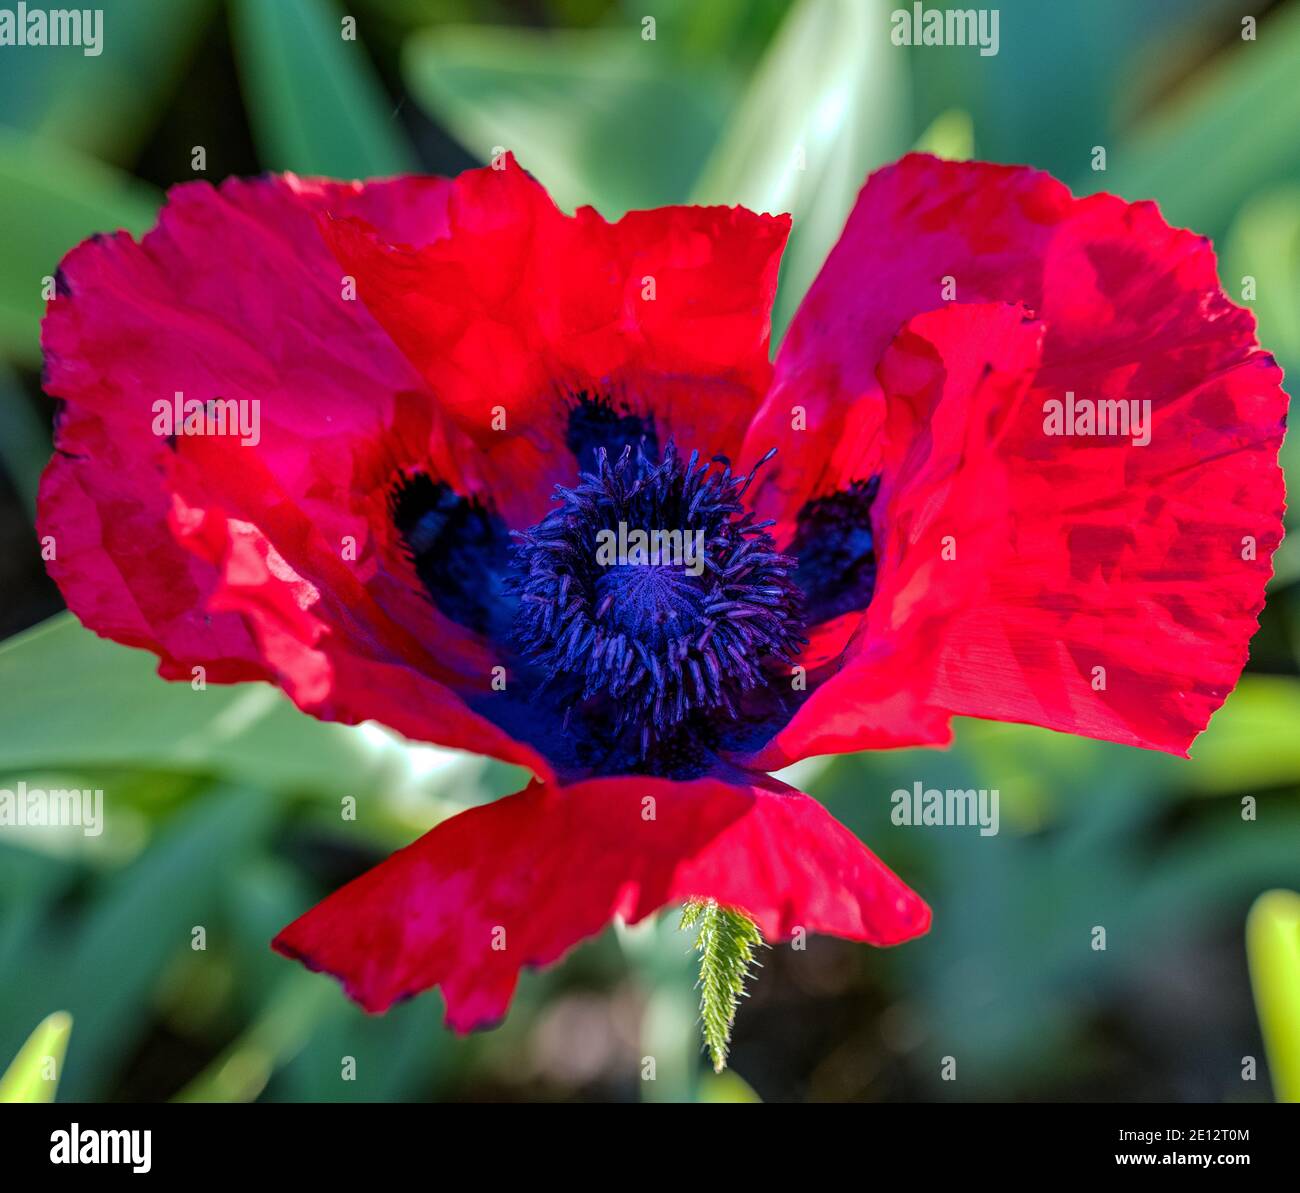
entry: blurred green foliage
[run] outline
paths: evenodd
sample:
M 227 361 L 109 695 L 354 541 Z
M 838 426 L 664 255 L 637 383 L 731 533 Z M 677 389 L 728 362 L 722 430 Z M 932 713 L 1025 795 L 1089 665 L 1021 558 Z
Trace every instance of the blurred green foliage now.
M 405 744 L 380 728 L 319 725 L 261 686 L 200 691 L 156 679 L 149 657 L 99 640 L 64 615 L 0 646 L 0 787 L 23 781 L 110 789 L 114 812 L 102 837 L 0 833 L 0 1058 L 17 1055 L 33 1025 L 57 1007 L 76 1018 L 61 1097 L 188 1100 L 593 1097 L 742 1101 L 763 1098 L 1268 1098 L 1267 1080 L 1242 1081 L 1243 1056 L 1264 1057 L 1247 981 L 1243 926 L 1250 904 L 1269 887 L 1297 887 L 1300 868 L 1300 550 L 1284 546 L 1249 674 L 1186 762 L 1022 727 L 965 723 L 952 751 L 887 753 L 804 765 L 797 777 L 932 902 L 932 935 L 890 953 L 815 940 L 805 955 L 771 949 L 736 1023 L 731 1072 L 715 1078 L 699 1054 L 689 943 L 668 915 L 634 928 L 616 927 L 546 973 L 525 976 L 514 1012 L 498 1032 L 462 1041 L 442 1031 L 436 995 L 367 1019 L 334 986 L 269 953 L 269 937 L 318 897 L 455 810 L 517 788 L 521 773 L 499 764 Z M 42 285 L 67 249 L 93 231 L 148 228 L 165 186 L 193 178 L 192 148 L 204 144 L 211 178 L 261 167 L 350 176 L 420 168 L 448 173 L 510 147 L 567 207 L 590 202 L 607 215 L 665 202 L 739 202 L 796 216 L 775 322 L 779 334 L 837 234 L 864 174 L 910 147 L 1044 166 L 1076 188 L 1157 199 L 1170 218 L 1216 237 L 1230 295 L 1251 275 L 1262 338 L 1293 376 L 1300 367 L 1300 96 L 1300 3 L 1259 5 L 1258 40 L 1242 41 L 1240 5 L 1229 0 L 1003 2 L 1000 54 L 888 45 L 890 3 L 879 0 L 531 0 L 354 0 L 346 11 L 334 0 L 109 0 L 104 54 L 0 50 L 0 454 L 8 532 L 29 563 L 4 573 L 5 592 L 47 603 L 29 519 L 51 413 L 37 386 Z M 920 778 L 932 787 L 998 787 L 1004 802 L 1000 836 L 891 825 L 888 795 Z M 1278 1096 L 1292 1095 L 1294 1034 L 1285 995 L 1263 1000 Z M 1262 964 L 1275 988 L 1295 990 L 1276 945 Z M 939 1081 L 941 1057 L 958 1057 L 958 1082 Z M 344 15 L 356 16 L 357 41 L 339 36 Z M 346 797 L 358 800 L 357 821 L 339 820 Z M 1093 147 L 1106 147 L 1108 170 L 1091 169 Z M 1106 925 L 1107 950 L 1091 947 L 1093 926 Z
M 64 1012 L 54 1012 L 41 1021 L 0 1078 L 0 1103 L 46 1103 L 54 1101 L 58 1086 L 59 1073 L 64 1059 L 71 1028 L 71 1018 Z
M 1300 895 L 1292 891 L 1273 890 L 1261 895 L 1252 908 L 1248 919 L 1247 936 L 1252 981 L 1270 1063 L 1274 1088 L 1279 1102 L 1300 1102 Z

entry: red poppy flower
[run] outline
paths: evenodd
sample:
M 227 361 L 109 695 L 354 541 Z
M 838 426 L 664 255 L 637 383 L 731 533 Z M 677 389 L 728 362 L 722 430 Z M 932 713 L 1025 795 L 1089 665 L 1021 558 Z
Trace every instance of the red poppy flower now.
M 64 401 L 40 500 L 40 529 L 58 542 L 51 570 L 72 609 L 97 633 L 157 652 L 164 677 L 279 683 L 307 713 L 342 722 L 376 719 L 411 737 L 519 762 L 537 776 L 525 792 L 453 817 L 283 930 L 274 947 L 334 975 L 369 1011 L 438 985 L 453 1027 L 472 1029 L 504 1015 L 521 967 L 549 963 L 618 914 L 633 922 L 669 902 L 706 897 L 743 911 L 774 939 L 801 927 L 885 946 L 926 931 L 926 905 L 818 804 L 766 774 L 812 754 L 949 741 L 954 714 L 1012 720 L 1182 754 L 1239 677 L 1281 533 L 1282 374 L 1254 339 L 1254 320 L 1219 291 L 1210 244 L 1166 225 L 1153 204 L 1082 198 L 1035 170 L 909 156 L 871 178 L 771 366 L 768 318 L 789 219 L 724 208 L 665 207 L 608 223 L 589 208 L 567 217 L 513 160 L 455 178 L 340 184 L 286 176 L 177 187 L 150 235 L 98 237 L 68 254 L 44 326 L 47 390 Z M 681 533 L 673 559 L 597 555 L 619 529 Z

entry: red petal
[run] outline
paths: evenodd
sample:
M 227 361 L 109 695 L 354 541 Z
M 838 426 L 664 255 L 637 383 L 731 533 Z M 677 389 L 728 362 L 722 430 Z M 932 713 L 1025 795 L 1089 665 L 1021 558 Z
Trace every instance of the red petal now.
M 1140 283 L 1165 296 L 1160 318 L 1124 319 L 1126 293 L 1111 293 L 1118 312 L 1105 344 L 1082 345 L 1083 324 L 1042 324 L 1010 305 L 953 306 L 914 318 L 896 338 L 878 370 L 888 409 L 879 462 L 882 489 L 873 513 L 882 562 L 876 592 L 840 674 L 818 689 L 759 762 L 772 767 L 808 754 L 945 738 L 950 713 L 1023 722 L 1182 754 L 1232 688 L 1245 663 L 1281 529 L 1282 478 L 1276 463 L 1285 402 L 1273 360 L 1254 349 L 1250 318 L 1218 296 L 1163 290 L 1159 274 Z M 1043 404 L 1069 388 L 1078 394 L 1150 399 L 1154 416 L 1150 442 L 1045 435 Z M 1257 541 L 1257 558 L 1242 559 L 1244 537 Z
M 797 312 L 778 353 L 773 388 L 747 436 L 744 458 L 755 458 L 777 444 L 781 452 L 760 477 L 763 513 L 791 526 L 800 506 L 813 497 L 834 491 L 869 471 L 884 410 L 876 368 L 887 346 L 909 317 L 953 302 L 1019 302 L 1050 324 L 1049 363 L 1116 343 L 1141 351 L 1158 328 L 1162 338 L 1190 331 L 1212 315 L 1220 322 L 1215 339 L 1228 346 L 1251 337 L 1250 319 L 1227 304 L 1218 289 L 1212 252 L 1204 239 L 1167 227 L 1153 203 L 1128 204 L 1108 194 L 1075 199 L 1064 184 L 1039 170 L 977 162 L 951 162 L 913 153 L 870 175 L 833 250 Z M 1165 301 L 1179 298 L 1179 325 L 1167 325 Z M 791 429 L 792 410 L 806 411 L 807 431 Z
M 341 299 L 341 271 L 319 236 L 316 218 L 328 209 L 379 221 L 391 236 L 419 240 L 446 234 L 448 182 L 434 179 L 397 180 L 365 186 L 283 178 L 175 188 L 155 230 L 138 245 L 125 234 L 88 240 L 65 259 L 43 329 L 47 391 L 66 402 L 40 496 L 39 531 L 57 542 L 50 569 L 74 612 L 103 635 L 158 652 L 164 676 L 189 679 L 191 667 L 202 664 L 213 682 L 266 677 L 282 684 L 301 706 L 323 717 L 351 722 L 375 717 L 415 737 L 495 754 L 548 773 L 538 756 L 474 714 L 447 687 L 488 683 L 492 655 L 428 606 L 399 554 L 384 502 L 405 442 L 424 452 L 434 420 L 419 379 L 361 304 Z M 260 443 L 247 447 L 228 437 L 183 437 L 173 446 L 153 432 L 153 403 L 180 391 L 190 398 L 257 399 L 261 404 Z M 341 547 L 347 534 L 357 541 L 357 561 L 344 562 Z
M 202 666 L 211 682 L 230 682 L 271 677 L 253 636 L 242 619 L 231 614 L 206 614 L 207 603 L 219 582 L 215 569 L 179 546 L 167 526 L 168 498 L 150 465 L 124 459 L 120 446 L 98 418 L 68 409 L 61 418 L 55 439 L 63 451 L 94 450 L 96 465 L 85 456 L 55 455 L 41 479 L 37 533 L 53 540 L 56 554 L 46 564 L 69 606 L 94 632 L 125 644 L 152 650 L 160 656 L 160 674 L 171 679 L 191 678 L 191 667 Z
M 520 494 L 506 516 L 513 526 L 530 524 L 546 511 L 551 486 L 534 483 L 538 476 L 570 483 L 573 463 L 564 449 L 566 401 L 579 391 L 608 396 L 634 413 L 653 417 L 661 446 L 672 436 L 683 449 L 734 455 L 771 375 L 768 353 L 770 310 L 790 219 L 719 207 L 671 207 L 631 213 L 611 225 L 589 207 L 565 217 L 542 188 L 507 156 L 496 168 L 466 172 L 455 181 L 449 205 L 450 234 L 418 249 L 396 244 L 360 219 L 330 221 L 323 229 L 344 271 L 357 278 L 359 294 L 483 455 L 484 482 L 501 496 Z
M 843 675 L 817 692 L 760 761 L 771 768 L 813 752 L 946 740 L 952 712 L 1022 721 L 1182 753 L 1231 688 L 1244 664 L 1281 530 L 1282 478 L 1276 463 L 1286 404 L 1278 368 L 1255 342 L 1253 317 L 1223 297 L 1208 240 L 1167 226 L 1155 206 L 1102 194 L 1075 200 L 1064 185 L 1036 170 L 910 156 L 872 176 L 781 347 L 773 390 L 747 438 L 746 458 L 780 445 L 776 467 L 761 475 L 757 504 L 786 537 L 807 500 L 885 471 L 873 518 L 882 572 Z M 1081 397 L 1151 400 L 1155 427 L 1152 444 L 1044 436 L 1042 403 L 1071 390 Z M 1043 324 L 1041 358 L 1018 314 L 978 307 L 987 301 L 1021 304 Z M 959 561 L 942 566 L 936 537 L 951 533 L 959 540 Z M 1243 536 L 1256 540 L 1258 559 L 1241 560 Z M 806 411 L 807 431 L 790 429 L 795 406 Z M 1092 690 L 1095 666 L 1106 667 L 1107 690 Z M 978 359 L 1003 376 L 983 379 L 971 366 Z
M 915 153 L 869 176 L 839 239 L 797 311 L 778 353 L 773 388 L 746 438 L 745 459 L 756 458 L 777 444 L 781 451 L 761 477 L 757 497 L 763 517 L 776 517 L 785 542 L 799 509 L 810 500 L 867 477 L 884 410 L 875 368 L 895 334 L 912 315 L 946 305 L 945 282 L 951 278 L 958 302 L 1017 301 L 1036 311 L 1044 295 L 1047 256 L 1053 243 L 1077 209 L 1065 185 L 1038 171 L 973 162 L 954 163 Z M 798 411 L 806 421 L 806 431 L 794 427 Z
M 449 1025 L 462 1032 L 494 1024 L 505 1015 L 522 967 L 548 965 L 618 915 L 631 922 L 690 897 L 712 897 L 753 917 L 770 940 L 786 939 L 798 928 L 884 945 L 899 943 L 927 931 L 931 914 L 923 902 L 813 799 L 782 785 L 739 787 L 711 778 L 681 784 L 661 779 L 623 778 L 586 781 L 565 789 L 537 784 L 514 796 L 458 814 L 333 895 L 284 930 L 273 943 L 278 951 L 340 978 L 348 994 L 372 1013 L 436 985 L 443 989 Z

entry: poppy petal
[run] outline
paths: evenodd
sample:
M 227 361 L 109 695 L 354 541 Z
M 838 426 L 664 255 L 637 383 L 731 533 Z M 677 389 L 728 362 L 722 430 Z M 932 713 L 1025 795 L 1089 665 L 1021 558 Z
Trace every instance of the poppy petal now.
M 801 305 L 778 355 L 773 389 L 747 436 L 746 460 L 779 445 L 781 452 L 755 488 L 760 516 L 774 518 L 779 543 L 797 538 L 811 512 L 879 484 L 868 518 L 879 569 L 868 617 L 858 616 L 842 677 L 816 693 L 761 761 L 774 768 L 809 752 L 948 740 L 951 712 L 1018 720 L 1182 753 L 1242 670 L 1281 527 L 1282 483 L 1276 462 L 1286 403 L 1277 366 L 1256 344 L 1253 316 L 1230 303 L 1219 288 L 1213 251 L 1207 239 L 1167 226 L 1153 202 L 1129 203 L 1106 193 L 1076 199 L 1063 184 L 1038 170 L 910 155 L 869 177 L 839 241 Z M 1050 438 L 1043 433 L 1043 403 L 1068 393 L 1092 400 L 1150 401 L 1158 439 L 1143 447 L 1111 439 Z M 892 374 L 906 392 L 910 360 L 926 340 L 953 377 L 933 380 L 946 416 L 988 417 L 988 426 L 972 424 L 962 462 L 926 459 L 940 441 L 901 413 L 922 395 L 889 394 L 882 358 L 893 352 Z M 956 567 L 899 587 L 916 563 L 915 530 L 889 524 L 903 514 L 952 531 L 967 544 L 961 568 L 973 564 L 971 544 L 990 538 L 981 571 L 959 582 Z M 1008 372 L 1003 403 L 978 414 L 984 382 L 962 370 L 984 333 L 1006 340 L 985 350 L 989 367 Z M 1011 359 L 1036 336 L 1011 309 L 992 315 L 984 303 L 1010 303 L 1042 323 L 1038 363 Z M 932 646 L 916 655 L 897 648 L 903 620 L 912 615 L 931 626 Z M 832 645 L 850 629 L 850 614 L 812 637 Z M 1206 658 L 1204 674 L 1177 656 L 1192 649 Z M 969 600 L 965 621 L 941 618 Z M 893 460 L 892 493 L 881 471 Z M 1029 388 L 1018 413 L 1008 404 Z
M 591 779 L 566 788 L 537 783 L 514 796 L 458 814 L 334 894 L 285 929 L 272 944 L 279 952 L 339 978 L 348 994 L 371 1013 L 436 985 L 443 991 L 449 1025 L 461 1032 L 493 1025 L 505 1015 L 522 968 L 547 965 L 618 916 L 635 923 L 664 905 L 709 896 L 754 918 L 770 941 L 786 939 L 798 928 L 886 946 L 926 932 L 931 917 L 927 905 L 814 800 L 773 780 L 741 787 L 711 777 L 684 783 L 650 778 Z
M 1253 324 L 1219 292 L 1212 249 L 1205 238 L 1168 227 L 1153 202 L 1130 203 L 1106 193 L 1076 199 L 1063 183 L 1043 172 L 1025 167 L 947 160 L 911 153 L 869 176 L 839 238 L 797 311 L 780 347 L 771 390 L 748 433 L 742 460 L 756 459 L 775 445 L 781 449 L 754 489 L 761 516 L 776 518 L 778 543 L 793 538 L 799 511 L 816 498 L 844 491 L 852 481 L 869 479 L 885 409 L 876 366 L 896 334 L 911 316 L 953 303 L 1018 302 L 1049 325 L 1046 360 L 1049 365 L 1119 349 L 1140 363 L 1142 352 L 1171 354 L 1175 341 L 1207 332 L 1224 351 L 1253 340 Z
M 541 758 L 465 707 L 460 693 L 488 688 L 494 654 L 474 635 L 440 614 L 423 594 L 386 508 L 390 482 L 407 440 L 427 441 L 435 419 L 421 381 L 360 303 L 344 301 L 339 268 L 321 239 L 315 219 L 325 210 L 353 213 L 386 226 L 391 235 L 421 241 L 445 234 L 447 182 L 431 178 L 347 185 L 271 176 L 249 182 L 187 184 L 172 191 L 155 230 L 137 244 L 126 233 L 93 238 L 67 255 L 43 327 L 46 390 L 63 401 L 56 429 L 56 455 L 42 479 L 37 526 L 55 545 L 49 568 L 73 611 L 97 633 L 156 651 L 165 677 L 189 679 L 198 665 L 213 683 L 259 678 L 281 683 L 302 707 L 322 717 L 350 722 L 376 718 L 421 739 L 495 754 L 548 773 Z M 166 434 L 159 430 L 155 405 L 179 394 L 190 400 L 239 404 L 259 421 L 255 436 Z
M 572 483 L 586 437 L 604 428 L 620 443 L 645 432 L 661 450 L 671 438 L 684 449 L 733 456 L 771 377 L 768 349 L 770 311 L 790 218 L 758 215 L 738 207 L 670 207 L 630 213 L 611 225 L 589 206 L 566 217 L 542 188 L 506 154 L 496 167 L 467 172 L 454 181 L 449 204 L 450 235 L 419 247 L 397 244 L 360 218 L 327 220 L 322 228 L 344 272 L 356 278 L 359 294 L 474 445 L 486 487 L 498 492 L 511 528 L 527 526 L 544 516 L 554 483 Z
M 1177 279 L 1199 278 L 1203 288 L 1181 290 L 1129 260 L 1122 280 L 1162 296 L 1162 311 L 1143 324 L 1127 314 L 1136 297 L 1117 283 L 1109 294 L 1119 313 L 1108 352 L 1064 338 L 1082 327 L 1058 328 L 1008 304 L 955 305 L 912 318 L 888 349 L 878 371 L 886 412 L 875 469 L 881 493 L 873 512 L 881 549 L 876 593 L 837 675 L 822 685 L 757 762 L 772 767 L 814 753 L 947 739 L 953 713 L 1020 722 L 1182 754 L 1231 690 L 1244 666 L 1281 533 L 1282 479 L 1277 463 L 1285 406 L 1280 370 L 1254 346 L 1252 319 L 1222 298 L 1185 233 L 1180 235 L 1193 258 L 1173 258 Z M 1150 402 L 1148 430 L 1123 437 L 1049 433 L 1048 417 L 1066 392 Z

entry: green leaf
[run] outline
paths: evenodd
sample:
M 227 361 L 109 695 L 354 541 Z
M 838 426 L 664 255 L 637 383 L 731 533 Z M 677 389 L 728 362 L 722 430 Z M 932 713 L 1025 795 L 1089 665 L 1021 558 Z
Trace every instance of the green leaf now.
M 164 681 L 155 673 L 156 657 L 97 637 L 66 612 L 0 645 L 0 721 L 7 729 L 0 741 L 0 774 L 56 765 L 62 769 L 115 766 L 191 772 L 323 796 L 358 794 L 402 779 L 407 761 L 400 749 L 389 750 L 374 729 L 322 723 L 298 711 L 282 692 L 266 684 L 212 685 L 198 692 L 189 683 Z
M 178 1102 L 231 1103 L 254 1102 L 261 1094 L 273 1073 L 301 1050 L 339 993 L 313 974 L 297 969 L 286 972 L 252 1024 L 172 1099 Z
M 914 147 L 917 151 L 927 153 L 950 160 L 961 161 L 972 159 L 975 155 L 974 128 L 969 112 L 954 107 L 938 115 L 917 141 Z
M 39 362 L 39 323 L 44 310 L 43 279 L 52 276 L 64 255 L 89 235 L 124 228 L 138 234 L 149 228 L 155 219 L 159 198 L 153 190 L 101 163 L 32 136 L 0 129 L 0 225 L 5 231 L 0 240 L 0 354 L 32 366 Z
M 701 1103 L 737 1103 L 748 1104 L 761 1103 L 762 1099 L 753 1088 L 733 1071 L 729 1070 L 725 1072 L 706 1074 L 701 1078 L 695 1100 Z
M 1178 5 L 1137 5 L 1130 0 L 1091 0 L 1090 4 L 1024 3 L 1001 10 L 999 49 L 995 55 L 983 56 L 977 48 L 964 46 L 917 46 L 900 51 L 914 64 L 913 89 L 920 119 L 927 122 L 956 106 L 970 113 L 980 133 L 980 157 L 994 161 L 1028 162 L 1068 179 L 1087 166 L 1086 149 L 1097 143 L 1112 145 L 1120 94 L 1132 78 L 1144 84 L 1163 67 L 1162 52 L 1171 59 L 1186 49 L 1181 40 L 1199 16 L 1194 10 L 1219 0 L 1180 0 Z M 1154 69 L 1134 70 L 1134 60 L 1154 64 Z M 891 4 L 890 8 L 910 8 L 910 4 Z
M 542 32 L 489 26 L 439 28 L 425 31 L 408 40 L 404 53 L 404 75 L 414 98 L 479 160 L 487 162 L 499 148 L 514 151 L 521 164 L 535 173 L 563 208 L 592 204 L 610 219 L 632 209 L 684 201 L 716 139 L 735 86 L 726 70 L 684 70 L 667 46 L 641 40 L 639 23 L 611 29 Z
M 319 1099 L 323 1090 L 335 1101 L 392 1102 L 440 1098 L 448 1072 L 465 1060 L 461 1045 L 424 1000 L 417 999 L 392 1008 L 380 1017 L 362 1014 L 330 980 L 314 974 L 314 981 L 327 989 L 327 1010 L 299 1051 L 277 1068 L 263 1100 L 299 1102 Z M 347 1081 L 342 1079 L 340 1059 L 351 1056 L 356 1061 Z M 507 1046 L 507 1054 L 523 1046 L 522 1042 Z
M 1094 188 L 1117 192 L 1129 199 L 1157 199 L 1166 218 L 1175 226 L 1185 226 L 1216 238 L 1224 232 L 1237 209 L 1262 186 L 1294 176 L 1300 169 L 1300 139 L 1294 135 L 1300 124 L 1300 87 L 1296 86 L 1296 63 L 1300 58 L 1300 6 L 1285 6 L 1260 24 L 1258 41 L 1237 43 L 1227 54 L 1214 58 L 1203 74 L 1188 81 L 1166 107 L 1157 110 L 1133 139 L 1118 146 L 1109 156 L 1110 172 L 1094 174 L 1087 180 Z
M 343 12 L 330 0 L 233 0 L 231 11 L 233 35 L 247 108 L 262 161 L 268 168 L 341 178 L 388 176 L 412 170 L 415 158 L 361 40 L 343 40 Z
M 692 63 L 705 63 L 715 69 L 720 63 L 758 57 L 770 40 L 785 14 L 790 0 L 710 0 L 707 4 L 694 0 L 658 0 L 654 7 L 658 21 L 657 36 L 660 41 L 680 49 Z M 625 3 L 622 7 L 639 19 L 638 10 Z
M 721 1073 L 725 1066 L 739 998 L 744 995 L 744 983 L 755 963 L 754 951 L 763 945 L 762 935 L 756 924 L 739 912 L 720 906 L 714 899 L 692 899 L 683 906 L 680 930 L 697 930 L 693 947 L 700 953 L 700 1008 L 703 1033 L 715 1073 Z
M 1273 353 L 1286 373 L 1290 390 L 1300 369 L 1300 186 L 1289 184 L 1264 191 L 1248 201 L 1233 224 L 1222 253 L 1220 277 L 1229 298 L 1252 309 L 1258 318 L 1258 340 Z M 1290 536 L 1274 558 L 1274 588 L 1297 577 L 1297 544 Z M 1300 437 L 1288 435 L 1280 455 L 1292 489 L 1300 473 Z M 1254 278 L 1255 297 L 1250 301 L 1243 296 L 1243 279 Z
M 1290 676 L 1245 675 L 1212 719 L 1206 731 L 1190 746 L 1194 765 L 1185 781 L 1196 791 L 1211 793 L 1245 792 L 1294 783 L 1300 768 L 1300 738 L 1294 728 L 1300 721 L 1300 681 Z
M 1300 185 L 1273 188 L 1250 200 L 1237 219 L 1224 249 L 1223 280 L 1230 298 L 1254 309 L 1259 320 L 1259 339 L 1275 353 L 1290 374 L 1300 367 Z M 1247 303 L 1242 296 L 1242 279 L 1247 276 L 1255 278 L 1257 298 Z
M 60 1005 L 67 1006 L 78 1022 L 79 1047 L 65 1075 L 65 1093 L 74 1101 L 97 1096 L 144 1030 L 151 1014 L 150 1000 L 168 963 L 190 951 L 192 928 L 202 926 L 215 935 L 222 886 L 244 857 L 264 845 L 277 808 L 263 791 L 214 786 L 200 800 L 182 810 L 134 864 L 101 879 L 90 892 L 87 912 L 79 918 L 71 938 L 54 937 L 42 966 Z M 112 792 L 106 792 L 106 816 L 112 816 Z
M 36 1028 L 0 1080 L 0 1103 L 48 1103 L 54 1101 L 73 1020 L 66 1012 L 55 1012 L 46 1017 Z M 52 1070 L 53 1076 L 46 1078 L 47 1068 Z
M 793 213 L 793 230 L 784 261 L 773 334 L 784 327 L 840 233 L 867 173 L 906 150 L 910 139 L 904 57 L 890 43 L 889 5 L 880 0 L 802 0 L 790 10 L 696 187 L 693 202 L 743 205 L 757 211 Z
M 0 70 L 0 108 L 7 124 L 70 148 L 122 163 L 134 156 L 164 109 L 201 32 L 216 9 L 216 0 L 115 0 L 103 23 L 103 53 L 89 56 L 75 51 L 6 53 L 4 72 Z
M 1257 1011 L 1268 1057 L 1276 1099 L 1285 1103 L 1300 1103 L 1300 894 L 1284 890 L 1272 890 L 1260 896 L 1248 915 L 1246 932 L 1248 958 Z

